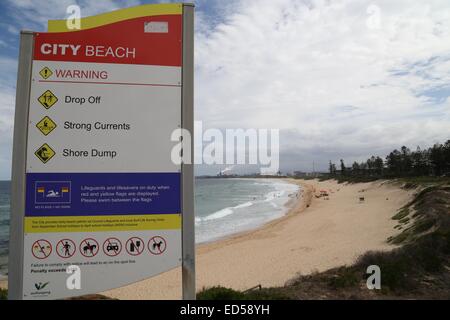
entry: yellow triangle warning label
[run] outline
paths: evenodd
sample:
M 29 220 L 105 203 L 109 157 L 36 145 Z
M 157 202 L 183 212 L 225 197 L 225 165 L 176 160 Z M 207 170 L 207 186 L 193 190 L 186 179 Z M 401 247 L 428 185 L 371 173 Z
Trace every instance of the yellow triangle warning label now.
M 39 73 L 43 79 L 47 79 L 53 75 L 53 72 L 48 67 L 44 67 Z
M 45 164 L 46 163 L 55 155 L 55 151 L 47 144 L 45 142 L 40 148 L 36 150 L 35 154 L 39 160 Z
M 50 117 L 46 116 L 36 124 L 36 127 L 46 136 L 51 132 L 58 126 L 56 124 Z
M 53 105 L 57 103 L 58 99 L 50 90 L 46 90 L 38 99 L 38 100 L 41 104 L 43 106 L 47 109 L 51 108 Z

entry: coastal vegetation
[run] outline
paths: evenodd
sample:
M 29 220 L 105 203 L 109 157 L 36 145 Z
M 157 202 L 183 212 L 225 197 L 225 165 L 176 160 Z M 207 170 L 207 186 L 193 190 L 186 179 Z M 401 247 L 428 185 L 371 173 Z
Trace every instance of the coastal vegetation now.
M 419 183 L 426 181 L 430 183 L 440 181 L 446 177 L 450 179 L 450 139 L 443 144 L 437 143 L 431 147 L 423 150 L 418 146 L 414 152 L 407 147 L 403 146 L 398 150 L 396 149 L 389 153 L 384 160 L 379 156 L 372 156 L 365 161 L 361 162 L 354 161 L 351 166 L 347 166 L 341 158 L 338 171 L 336 164 L 330 161 L 328 173 L 322 176 L 321 179 L 326 179 L 333 178 L 339 181 L 358 182 L 367 182 L 379 179 L 386 179 L 399 178 L 415 180 Z
M 7 290 L 5 289 L 0 288 L 0 300 L 6 300 L 7 298 Z

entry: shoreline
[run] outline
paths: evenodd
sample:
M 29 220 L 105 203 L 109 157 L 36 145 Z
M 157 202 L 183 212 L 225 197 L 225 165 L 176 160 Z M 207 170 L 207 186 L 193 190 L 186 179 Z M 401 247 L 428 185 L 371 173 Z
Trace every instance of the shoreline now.
M 220 238 L 209 241 L 196 244 L 196 250 L 206 250 L 203 248 L 208 247 L 207 251 L 208 250 L 213 250 L 214 245 L 220 246 L 224 243 L 228 242 L 233 241 L 245 240 L 245 237 L 251 236 L 252 234 L 263 231 L 267 228 L 274 226 L 288 219 L 292 216 L 299 214 L 306 209 L 307 205 L 310 205 L 313 197 L 312 192 L 313 191 L 306 183 L 298 181 L 294 179 L 286 178 L 280 179 L 280 180 L 296 185 L 300 186 L 298 194 L 301 195 L 298 199 L 292 198 L 286 202 L 285 206 L 287 207 L 286 213 L 279 217 L 269 221 L 259 226 L 246 230 L 227 235 Z M 295 202 L 293 205 L 289 206 L 289 202 Z M 306 193 L 308 196 L 304 197 Z
M 279 180 L 295 185 L 299 187 L 297 194 L 302 196 L 297 198 L 290 198 L 284 205 L 286 209 L 285 213 L 281 216 L 268 221 L 260 225 L 257 225 L 249 229 L 240 231 L 230 234 L 222 236 L 222 237 L 199 243 L 196 243 L 196 247 L 197 249 L 202 246 L 208 246 L 213 244 L 217 242 L 221 242 L 229 240 L 234 238 L 238 238 L 252 233 L 269 226 L 270 224 L 275 223 L 279 220 L 283 219 L 294 213 L 295 210 L 300 206 L 303 201 L 303 196 L 305 193 L 306 188 L 303 184 L 295 183 L 295 179 L 286 178 L 278 179 L 272 179 L 266 178 L 272 180 Z M 239 179 L 247 179 L 245 178 L 236 178 Z M 248 179 L 254 179 L 253 177 Z M 228 179 L 233 179 L 232 177 Z

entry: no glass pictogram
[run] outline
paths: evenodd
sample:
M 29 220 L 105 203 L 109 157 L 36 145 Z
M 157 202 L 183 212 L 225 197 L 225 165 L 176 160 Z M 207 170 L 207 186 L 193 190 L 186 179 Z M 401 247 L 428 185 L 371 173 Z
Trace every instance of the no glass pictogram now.
M 130 255 L 135 256 L 140 255 L 144 250 L 145 245 L 142 239 L 138 237 L 133 237 L 129 239 L 128 239 L 126 243 L 126 250 Z

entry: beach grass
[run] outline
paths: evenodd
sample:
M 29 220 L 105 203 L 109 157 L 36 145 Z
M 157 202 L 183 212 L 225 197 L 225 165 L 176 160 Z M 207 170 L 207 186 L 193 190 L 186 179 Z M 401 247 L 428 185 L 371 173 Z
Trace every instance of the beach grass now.
M 399 220 L 403 219 L 408 216 L 410 212 L 409 213 L 409 208 L 404 208 L 400 210 L 396 215 L 391 218 L 394 220 Z
M 224 287 L 220 286 L 215 286 L 208 288 L 203 288 L 196 296 L 197 300 L 289 300 L 290 298 L 287 294 L 281 293 L 276 290 L 270 289 L 265 289 L 246 291 L 245 292 Z
M 0 300 L 7 300 L 7 296 L 8 292 L 7 289 L 4 289 L 0 288 Z

